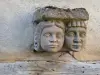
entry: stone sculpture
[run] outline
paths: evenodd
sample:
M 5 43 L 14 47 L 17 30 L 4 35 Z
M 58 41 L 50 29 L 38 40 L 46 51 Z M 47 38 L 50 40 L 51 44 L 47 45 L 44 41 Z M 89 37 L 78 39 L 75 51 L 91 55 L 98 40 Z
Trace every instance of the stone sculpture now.
M 86 22 L 89 18 L 88 12 L 83 8 L 69 9 L 64 9 L 51 6 L 46 6 L 48 7 L 41 8 L 37 10 L 34 14 L 33 21 L 33 25 L 37 27 L 35 28 L 34 33 L 34 50 L 37 51 L 43 51 L 54 52 L 63 51 L 63 47 L 64 43 L 66 47 L 66 50 L 71 51 L 77 52 L 84 48 L 85 45 L 86 31 L 87 28 L 86 27 L 85 20 Z M 66 34 L 65 32 L 66 30 Z

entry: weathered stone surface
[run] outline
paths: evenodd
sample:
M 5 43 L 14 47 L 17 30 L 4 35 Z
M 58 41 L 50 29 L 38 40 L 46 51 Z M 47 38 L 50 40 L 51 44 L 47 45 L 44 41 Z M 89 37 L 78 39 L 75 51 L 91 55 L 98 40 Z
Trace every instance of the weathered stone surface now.
M 50 6 L 46 6 L 48 7 L 41 8 L 37 10 L 34 14 L 34 19 L 33 20 L 37 21 L 41 20 L 45 19 L 43 20 L 50 19 L 55 19 L 68 20 L 72 20 L 70 19 L 75 20 L 88 20 L 89 19 L 89 15 L 86 9 L 85 8 L 81 8 L 69 9 L 70 8 L 66 9 L 60 8 Z
M 100 75 L 100 63 L 99 61 L 95 62 L 82 62 L 74 61 L 69 63 L 62 61 L 47 61 L 44 60 L 40 61 L 18 61 L 14 63 L 0 63 L 0 75 Z
M 85 8 L 74 8 L 76 9 L 72 9 L 71 12 L 68 12 L 72 14 L 71 18 L 70 16 L 71 19 L 82 20 L 88 20 L 89 18 L 89 14 Z
M 41 60 L 42 61 L 43 60 L 52 61 L 50 60 L 55 61 L 68 61 L 68 62 L 72 60 L 73 59 L 75 58 L 72 58 L 72 56 L 65 52 L 49 53 L 51 52 L 26 52 L 22 53 L 8 53 L 10 54 L 5 53 L 5 55 L 3 52 L 1 56 L 0 54 L 0 62 L 13 62 L 17 61 L 30 60 L 30 61 L 33 60 Z M 3 55 L 4 55 L 4 56 L 3 57 Z

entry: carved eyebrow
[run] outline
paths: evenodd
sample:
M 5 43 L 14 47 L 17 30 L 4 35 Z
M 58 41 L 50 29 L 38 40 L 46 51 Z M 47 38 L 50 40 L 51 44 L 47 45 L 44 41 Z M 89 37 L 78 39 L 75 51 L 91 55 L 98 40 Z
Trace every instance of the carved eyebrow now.
M 83 31 L 79 31 L 82 32 L 86 33 L 86 32 L 82 30 Z
M 65 32 L 65 28 L 60 25 L 55 24 L 57 25 L 56 26 L 60 28 Z
M 46 28 L 52 27 L 52 25 L 46 25 L 48 26 L 44 26 L 42 30 L 44 30 Z
M 48 25 L 46 26 L 42 29 L 54 26 L 56 26 L 64 30 L 65 29 L 61 26 L 59 25 Z
M 66 30 L 67 34 L 69 32 L 75 32 L 75 30 Z

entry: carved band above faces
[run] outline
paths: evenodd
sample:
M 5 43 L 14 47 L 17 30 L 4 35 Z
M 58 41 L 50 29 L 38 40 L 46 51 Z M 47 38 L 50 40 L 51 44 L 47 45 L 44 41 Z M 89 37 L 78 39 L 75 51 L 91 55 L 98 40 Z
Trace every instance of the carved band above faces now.
M 34 22 L 38 22 L 44 20 L 48 20 L 52 19 L 59 20 L 67 20 L 65 21 L 70 20 L 81 20 L 85 21 L 89 19 L 89 15 L 85 8 L 81 8 L 69 9 L 70 8 L 66 9 L 60 8 L 51 6 L 47 6 L 43 8 L 41 8 L 39 9 L 34 12 L 33 21 Z

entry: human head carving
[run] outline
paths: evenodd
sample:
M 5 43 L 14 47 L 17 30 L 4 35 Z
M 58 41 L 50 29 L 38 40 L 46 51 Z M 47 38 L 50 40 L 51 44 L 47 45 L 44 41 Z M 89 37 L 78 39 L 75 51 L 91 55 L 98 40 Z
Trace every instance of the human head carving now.
M 73 20 L 69 22 L 66 28 L 65 40 L 66 46 L 70 51 L 72 51 L 77 52 L 81 50 L 85 47 L 86 37 L 86 31 L 87 27 L 85 21 L 80 21 L 82 20 L 79 21 Z
M 84 8 L 66 9 L 65 9 L 51 6 L 47 6 L 43 8 L 41 8 L 34 13 L 33 20 L 33 24 L 35 24 L 36 28 L 34 30 L 34 50 L 39 51 L 44 51 L 55 52 L 60 51 L 63 45 L 63 42 L 67 43 L 66 44 L 67 48 L 71 51 L 72 51 L 76 52 L 80 50 L 84 47 L 86 32 L 86 28 L 87 30 L 86 26 L 85 21 L 89 19 L 89 15 L 85 8 Z M 74 40 L 74 43 L 73 40 L 74 39 L 80 40 L 78 39 L 81 38 L 82 38 L 82 42 L 75 44 L 76 40 Z M 65 40 L 65 41 L 64 42 L 64 37 L 63 36 L 65 32 L 63 31 L 66 31 Z M 58 32 L 60 32 L 59 35 L 60 38 L 56 37 L 58 36 Z M 65 29 L 64 25 L 67 24 Z M 81 32 L 85 34 L 83 34 L 81 35 Z M 53 41 L 53 44 L 50 43 Z M 52 34 L 52 38 L 51 36 Z M 79 36 L 80 34 L 81 36 Z
M 64 41 L 64 37 L 65 27 L 63 22 L 61 21 L 54 20 L 50 21 L 43 21 L 39 23 L 36 27 L 36 29 L 34 35 L 34 50 L 39 51 L 45 51 L 52 52 L 56 52 L 60 51 L 63 45 Z

